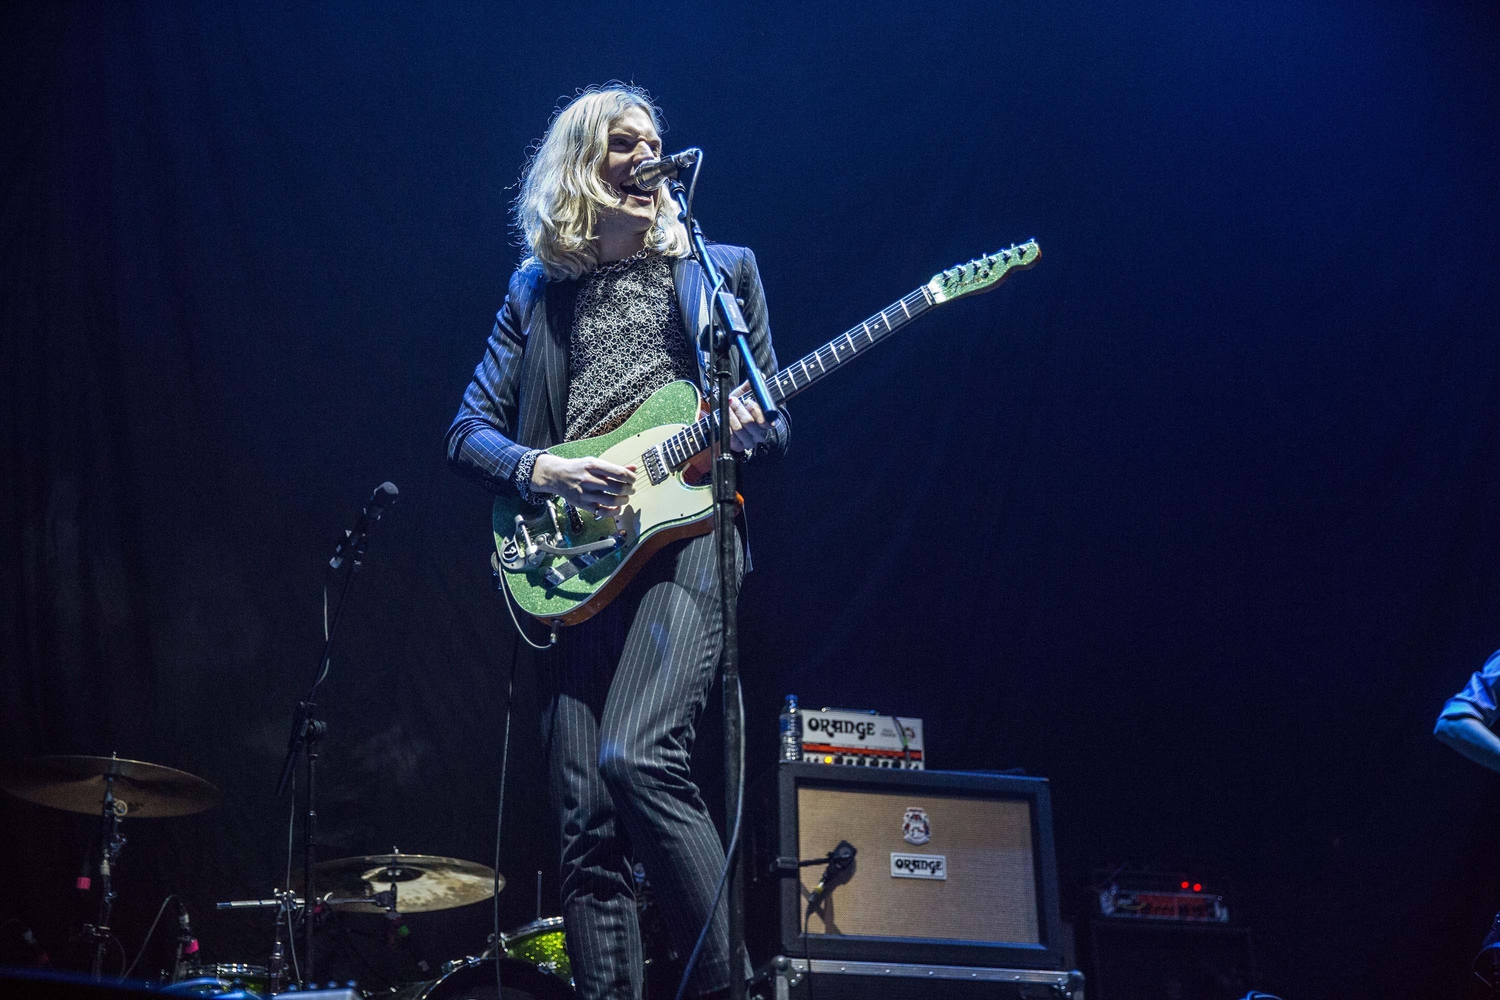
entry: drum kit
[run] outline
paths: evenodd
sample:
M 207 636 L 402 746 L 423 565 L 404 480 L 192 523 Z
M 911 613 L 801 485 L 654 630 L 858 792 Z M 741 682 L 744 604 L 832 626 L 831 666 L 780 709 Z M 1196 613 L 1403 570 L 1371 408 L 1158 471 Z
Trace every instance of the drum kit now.
M 109 923 L 117 895 L 114 882 L 126 840 L 121 831 L 125 820 L 187 816 L 217 806 L 222 794 L 211 782 L 171 767 L 111 756 L 46 756 L 0 764 L 0 789 L 37 805 L 100 818 L 99 911 L 97 922 L 83 927 L 83 938 L 93 946 L 92 975 L 102 980 L 107 949 L 120 943 Z M 491 899 L 504 882 L 492 868 L 467 860 L 393 851 L 389 854 L 344 858 L 317 863 L 314 869 L 318 894 L 314 910 L 396 917 L 460 907 Z M 539 918 L 499 936 L 484 953 L 447 962 L 435 978 L 364 996 L 404 1000 L 455 1000 L 496 996 L 497 963 L 506 1000 L 567 1000 L 575 995 L 561 916 Z M 202 963 L 193 960 L 198 947 L 188 931 L 179 936 L 173 969 L 162 988 L 167 993 L 193 996 L 266 998 L 296 987 L 283 945 L 294 943 L 288 930 L 306 908 L 296 879 L 269 899 L 219 902 L 219 910 L 277 910 L 276 937 L 267 962 Z M 78 887 L 92 890 L 91 877 L 84 877 Z M 639 896 L 649 902 L 649 890 Z

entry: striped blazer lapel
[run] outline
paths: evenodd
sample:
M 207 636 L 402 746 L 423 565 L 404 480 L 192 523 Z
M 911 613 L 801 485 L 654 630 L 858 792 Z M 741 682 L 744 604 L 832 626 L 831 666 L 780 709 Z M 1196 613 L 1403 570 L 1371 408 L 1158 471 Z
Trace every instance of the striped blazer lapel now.
M 570 347 L 577 281 L 548 281 L 545 290 L 545 309 L 539 311 L 541 327 L 533 330 L 528 340 L 528 352 L 542 348 L 538 363 L 546 397 L 552 443 L 563 442 L 566 430 L 566 413 L 570 360 Z
M 706 338 L 703 333 L 709 322 L 706 284 L 703 278 L 702 269 L 692 257 L 684 257 L 673 260 L 673 281 L 684 331 L 695 348 L 694 353 L 698 363 L 699 389 L 708 392 L 708 373 L 710 369 L 710 358 L 703 348 Z

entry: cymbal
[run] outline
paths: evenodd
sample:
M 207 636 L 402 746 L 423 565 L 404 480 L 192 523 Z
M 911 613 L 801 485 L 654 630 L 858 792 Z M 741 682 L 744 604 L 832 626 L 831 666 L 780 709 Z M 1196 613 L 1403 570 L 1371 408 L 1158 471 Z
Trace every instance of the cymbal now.
M 487 866 L 454 858 L 397 853 L 354 857 L 321 862 L 315 866 L 318 897 L 333 896 L 332 908 L 348 912 L 385 913 L 391 900 L 368 899 L 379 893 L 394 891 L 394 910 L 401 913 L 428 912 L 458 907 L 492 898 L 495 890 L 495 871 Z M 294 878 L 294 885 L 301 891 L 301 881 Z
M 0 763 L 0 788 L 28 802 L 76 813 L 98 815 L 102 809 L 107 775 L 113 775 L 112 787 L 118 810 L 123 805 L 122 818 L 156 818 L 189 815 L 214 807 L 222 796 L 213 784 L 192 774 L 162 765 L 114 757 L 82 756 L 47 756 Z

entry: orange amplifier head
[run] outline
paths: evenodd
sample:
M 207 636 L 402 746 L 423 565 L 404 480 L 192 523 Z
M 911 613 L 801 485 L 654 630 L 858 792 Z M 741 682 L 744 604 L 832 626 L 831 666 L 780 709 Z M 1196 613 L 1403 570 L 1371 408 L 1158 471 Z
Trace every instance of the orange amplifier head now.
M 852 710 L 824 708 L 816 712 L 803 712 L 802 757 L 803 762 L 917 770 L 925 770 L 922 720 L 903 716 L 881 715 L 872 710 Z

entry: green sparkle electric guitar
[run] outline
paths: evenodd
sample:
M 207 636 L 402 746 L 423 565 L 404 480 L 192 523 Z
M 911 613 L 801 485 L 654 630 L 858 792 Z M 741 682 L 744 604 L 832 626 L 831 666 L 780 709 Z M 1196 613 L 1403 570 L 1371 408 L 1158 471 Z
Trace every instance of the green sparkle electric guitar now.
M 547 451 L 562 458 L 597 457 L 639 470 L 635 491 L 617 516 L 597 517 L 555 498 L 541 505 L 527 505 L 514 496 L 500 496 L 494 502 L 492 523 L 500 573 L 515 602 L 527 613 L 551 623 L 576 624 L 596 614 L 621 590 L 655 552 L 672 541 L 712 531 L 712 487 L 707 482 L 710 449 L 717 436 L 717 417 L 691 382 L 675 380 L 656 391 L 619 426 L 606 434 L 556 445 Z M 1034 240 L 941 272 L 917 289 L 765 381 L 776 403 L 792 398 L 938 304 L 998 286 L 1010 272 L 1031 267 L 1041 255 Z

